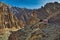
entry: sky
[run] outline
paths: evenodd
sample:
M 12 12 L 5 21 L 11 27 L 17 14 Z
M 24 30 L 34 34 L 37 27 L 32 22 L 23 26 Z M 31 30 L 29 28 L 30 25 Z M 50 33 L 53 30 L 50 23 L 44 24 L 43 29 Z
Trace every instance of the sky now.
M 41 7 L 42 5 L 43 7 L 46 3 L 53 2 L 59 2 L 60 4 L 60 0 L 0 0 L 0 2 L 2 2 L 9 5 L 18 7 L 23 8 L 33 9 L 37 9 Z

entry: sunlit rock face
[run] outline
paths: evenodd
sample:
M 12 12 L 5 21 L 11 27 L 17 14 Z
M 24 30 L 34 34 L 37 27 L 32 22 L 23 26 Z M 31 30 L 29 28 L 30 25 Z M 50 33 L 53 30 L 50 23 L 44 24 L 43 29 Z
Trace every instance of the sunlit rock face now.
M 23 21 L 21 25 L 20 21 L 20 19 L 19 21 L 15 15 L 14 16 L 12 9 L 11 11 L 11 7 L 5 4 L 0 2 L 0 28 L 1 30 L 0 31 L 3 30 L 7 29 L 11 31 L 16 31 L 16 30 L 21 28 L 24 26 L 23 23 Z M 23 26 L 21 27 L 19 26 Z
M 6 30 L 13 31 L 18 31 L 16 30 L 20 29 L 25 27 L 23 26 L 30 25 L 34 24 L 40 20 L 37 15 L 37 12 L 29 9 L 23 9 L 17 8 L 17 9 L 10 7 L 10 6 L 0 2 L 0 29 L 3 30 L 8 29 Z M 14 10 L 13 11 L 13 9 L 14 9 Z

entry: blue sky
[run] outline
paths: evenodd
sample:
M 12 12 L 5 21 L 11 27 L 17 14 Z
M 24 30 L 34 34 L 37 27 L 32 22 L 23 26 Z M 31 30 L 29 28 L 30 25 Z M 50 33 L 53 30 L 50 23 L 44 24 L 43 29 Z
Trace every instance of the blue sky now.
M 51 2 L 55 2 L 55 1 L 60 3 L 60 0 L 0 0 L 0 2 L 2 2 L 12 6 L 14 6 L 22 8 L 35 9 L 40 8 L 40 7 L 45 5 L 47 3 Z

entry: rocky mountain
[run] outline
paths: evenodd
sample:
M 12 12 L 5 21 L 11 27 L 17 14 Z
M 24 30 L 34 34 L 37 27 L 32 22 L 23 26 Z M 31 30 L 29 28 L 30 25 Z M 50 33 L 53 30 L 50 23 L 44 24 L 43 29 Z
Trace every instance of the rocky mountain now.
M 38 20 L 41 19 L 42 20 L 47 19 L 47 17 L 51 16 L 52 15 L 54 16 L 48 19 L 51 24 L 52 23 L 59 24 L 60 26 L 60 22 L 59 19 L 60 21 L 59 15 L 58 13 L 55 17 L 54 15 L 56 12 L 57 14 L 59 10 L 60 11 L 60 3 L 56 2 L 52 3 L 48 3 L 43 7 L 42 5 L 42 7 L 38 9 L 34 9 L 30 10 L 32 9 L 20 8 L 16 7 L 12 7 L 12 9 L 14 13 L 18 18 L 19 19 L 23 19 L 21 20 L 25 21 L 26 24 L 28 24 L 28 21 L 33 17 L 38 18 Z M 34 20 L 34 19 L 33 18 L 33 20 Z M 60 12 L 59 12 L 59 13 L 60 13 Z
M 38 9 L 26 9 L 26 8 L 11 7 L 9 5 L 7 5 L 5 3 L 2 3 L 0 2 L 0 36 L 2 33 L 6 33 L 6 30 L 7 32 L 10 32 L 10 33 L 8 33 L 10 36 L 8 37 L 8 35 L 6 34 L 7 35 L 7 38 L 4 36 L 3 38 L 5 37 L 6 39 L 7 40 L 7 38 L 8 38 L 8 40 L 40 40 L 41 39 L 41 40 L 46 40 L 47 39 L 47 40 L 57 40 L 55 39 L 56 36 L 60 35 L 59 33 L 60 31 L 59 29 L 60 29 L 60 26 L 57 25 L 60 25 L 60 15 L 59 14 L 60 14 L 60 3 L 54 2 L 54 3 L 47 3 L 45 6 Z M 46 20 L 48 20 L 48 22 Z M 52 37 L 53 35 L 54 37 Z M 59 37 L 56 37 L 59 38 Z M 11 35 L 10 34 L 11 33 Z M 52 35 L 50 36 L 50 35 Z M 43 37 L 45 37 L 43 38 Z M 47 23 L 46 22 L 47 22 Z M 44 34 L 45 33 L 45 34 Z M 4 34 L 5 35 L 5 34 Z M 1 38 L 1 37 L 0 37 Z M 4 40 L 5 40 L 5 39 Z
M 29 9 L 20 9 L 16 7 L 12 8 L 14 10 L 15 10 L 14 13 L 18 17 L 18 19 L 22 19 L 26 24 L 29 24 L 29 25 L 27 25 L 26 27 L 20 30 L 18 30 L 19 31 L 14 32 L 9 36 L 8 40 L 60 40 L 60 36 L 59 35 L 60 35 L 59 31 L 60 32 L 60 26 L 57 26 L 60 25 L 60 15 L 59 15 L 60 14 L 60 3 L 55 2 L 55 3 L 48 3 L 44 7 L 42 7 L 40 9 L 33 9 L 33 10 L 29 10 Z M 41 23 L 41 20 L 48 19 L 48 24 L 45 24 L 44 22 Z M 23 16 L 22 18 L 21 16 Z M 20 13 L 20 12 L 22 12 Z M 21 10 L 22 10 L 22 11 Z M 17 13 L 17 14 L 16 14 Z M 19 16 L 20 16 L 20 17 Z M 37 24 L 36 24 L 37 23 Z
M 7 29 L 13 31 L 17 29 L 20 29 L 21 27 L 20 26 L 23 26 L 23 24 L 21 24 L 21 23 L 24 23 L 21 20 L 18 20 L 18 18 L 13 14 L 13 11 L 11 10 L 11 7 L 5 4 L 0 2 L 0 29 L 2 29 L 0 30 L 1 31 L 1 30 L 4 30 Z M 20 23 L 21 22 L 21 23 Z

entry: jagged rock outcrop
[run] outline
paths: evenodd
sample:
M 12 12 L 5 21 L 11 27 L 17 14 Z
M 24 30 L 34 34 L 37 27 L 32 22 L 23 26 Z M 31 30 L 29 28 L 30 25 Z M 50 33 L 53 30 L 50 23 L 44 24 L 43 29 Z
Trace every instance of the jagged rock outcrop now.
M 11 7 L 5 4 L 0 2 L 0 40 L 8 40 L 8 38 L 11 33 L 10 31 L 13 31 L 11 32 L 16 31 L 22 28 L 23 27 L 19 27 L 24 25 L 21 24 L 22 22 L 23 24 L 22 20 L 21 23 L 20 22 L 20 19 L 19 21 L 15 15 L 14 16 L 12 9 L 11 11 Z
M 6 28 L 11 31 L 13 31 L 17 29 L 18 29 L 22 28 L 19 26 L 24 26 L 21 24 L 22 22 L 23 24 L 22 20 L 21 22 L 20 24 L 20 20 L 19 21 L 15 15 L 14 16 L 12 9 L 11 11 L 11 7 L 5 4 L 0 2 L 0 28 L 1 30 L 0 31 L 6 29 Z

